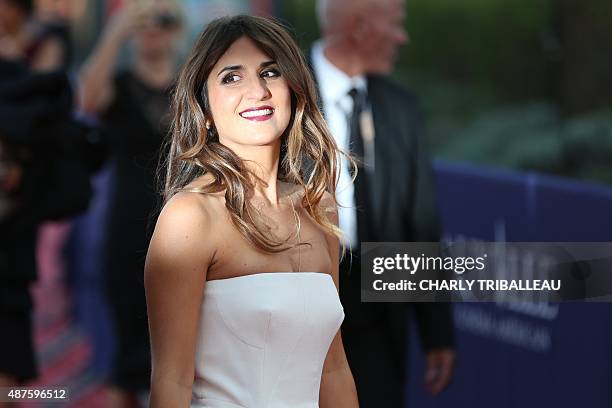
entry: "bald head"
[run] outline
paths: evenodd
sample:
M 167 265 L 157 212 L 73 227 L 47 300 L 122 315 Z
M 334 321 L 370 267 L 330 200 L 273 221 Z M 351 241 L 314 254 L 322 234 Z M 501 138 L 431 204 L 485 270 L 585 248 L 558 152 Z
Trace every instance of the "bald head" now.
M 327 45 L 334 48 L 332 54 L 341 59 L 350 60 L 350 65 L 364 68 L 357 70 L 366 73 L 387 73 L 392 70 L 396 56 L 398 47 L 406 42 L 407 35 L 403 28 L 404 10 L 404 0 L 317 0 L 317 14 L 322 33 Z
M 356 15 L 363 13 L 368 13 L 388 9 L 391 4 L 400 2 L 403 6 L 403 0 L 317 0 L 316 7 L 316 12 L 320 28 L 323 30 L 345 24 L 345 23 Z
M 330 28 L 330 24 L 338 25 L 343 20 L 350 15 L 350 12 L 353 7 L 367 0 L 356 0 L 352 1 L 348 0 L 318 0 L 316 4 L 316 12 L 320 28 L 324 31 Z

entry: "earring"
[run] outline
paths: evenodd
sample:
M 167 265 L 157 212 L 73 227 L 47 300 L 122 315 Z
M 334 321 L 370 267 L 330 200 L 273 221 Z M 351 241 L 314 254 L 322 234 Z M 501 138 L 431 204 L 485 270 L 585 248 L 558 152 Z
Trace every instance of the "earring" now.
M 211 130 L 210 129 L 211 126 L 209 121 L 206 121 L 205 125 L 207 130 Z

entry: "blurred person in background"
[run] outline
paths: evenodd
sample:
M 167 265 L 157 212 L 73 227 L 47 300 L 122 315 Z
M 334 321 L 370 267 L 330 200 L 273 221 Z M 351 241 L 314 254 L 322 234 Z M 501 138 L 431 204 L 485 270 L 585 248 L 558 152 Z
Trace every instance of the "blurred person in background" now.
M 11 0 L 0 0 L 0 329 L 0 387 L 22 384 L 37 377 L 37 372 L 32 337 L 31 311 L 33 306 L 29 286 L 37 277 L 35 257 L 38 225 L 45 220 L 66 218 L 86 209 L 91 193 L 89 178 L 92 167 L 88 165 L 86 134 L 89 130 L 72 119 L 72 92 L 64 70 L 68 61 L 66 43 L 33 20 L 33 1 Z
M 431 165 L 416 98 L 386 77 L 393 69 L 399 46 L 407 42 L 408 37 L 403 27 L 404 5 L 403 0 L 360 0 L 351 2 L 340 0 L 320 0 L 317 5 L 322 37 L 312 48 L 311 61 L 318 82 L 324 112 L 333 134 L 341 148 L 349 151 L 363 162 L 353 186 L 350 182 L 348 166 L 342 167 L 338 191 L 340 226 L 347 234 L 355 257 L 345 257 L 341 265 L 341 298 L 347 315 L 342 331 L 349 362 L 355 378 L 361 407 L 403 407 L 406 367 L 408 307 L 400 303 L 361 303 L 359 248 L 360 242 L 407 242 L 411 241 L 436 242 L 441 238 Z M 433 395 L 445 389 L 451 378 L 454 364 L 453 331 L 449 305 L 433 303 L 413 304 L 421 340 L 426 354 L 425 385 Z
M 40 22 L 34 18 L 34 0 L 0 0 L 0 48 L 3 55 L 15 59 L 22 59 L 33 71 L 49 71 L 61 68 L 66 68 L 70 59 L 69 31 L 65 22 L 55 21 Z
M 103 257 L 107 298 L 115 325 L 116 351 L 109 390 L 109 407 L 137 406 L 139 397 L 145 396 L 149 388 L 150 368 L 149 340 L 143 282 L 144 262 L 150 236 L 150 228 L 154 224 L 153 213 L 159 203 L 156 193 L 155 171 L 162 142 L 168 130 L 169 118 L 169 91 L 174 82 L 177 69 L 177 54 L 182 23 L 181 10 L 177 2 L 167 0 L 132 2 L 113 16 L 79 75 L 79 102 L 82 112 L 98 117 L 103 134 L 110 139 L 112 166 L 111 186 L 105 231 L 106 240 Z M 116 70 L 121 49 L 128 44 L 132 46 L 133 55 L 127 69 Z

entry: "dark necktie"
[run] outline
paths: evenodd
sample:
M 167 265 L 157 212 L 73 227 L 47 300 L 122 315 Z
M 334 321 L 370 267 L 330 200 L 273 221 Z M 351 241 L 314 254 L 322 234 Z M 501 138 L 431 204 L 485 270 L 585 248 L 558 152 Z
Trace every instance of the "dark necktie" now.
M 363 163 L 364 157 L 364 145 L 361 130 L 360 118 L 366 102 L 364 93 L 353 87 L 348 93 L 351 97 L 353 101 L 353 108 L 351 114 L 348 118 L 350 137 L 349 149 L 351 154 L 358 159 L 358 172 L 355 181 L 355 200 L 357 208 L 357 234 L 358 246 L 363 241 L 367 241 L 368 231 L 367 221 L 368 205 L 368 195 L 366 173 Z

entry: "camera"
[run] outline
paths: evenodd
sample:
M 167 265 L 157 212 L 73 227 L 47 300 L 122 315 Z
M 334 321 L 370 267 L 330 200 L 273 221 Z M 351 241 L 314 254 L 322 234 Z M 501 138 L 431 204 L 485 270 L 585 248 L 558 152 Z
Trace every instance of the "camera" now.
M 163 12 L 153 15 L 153 21 L 155 25 L 161 28 L 173 28 L 180 25 L 180 18 L 176 15 L 170 12 Z

